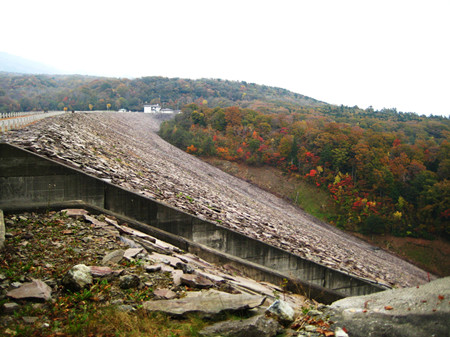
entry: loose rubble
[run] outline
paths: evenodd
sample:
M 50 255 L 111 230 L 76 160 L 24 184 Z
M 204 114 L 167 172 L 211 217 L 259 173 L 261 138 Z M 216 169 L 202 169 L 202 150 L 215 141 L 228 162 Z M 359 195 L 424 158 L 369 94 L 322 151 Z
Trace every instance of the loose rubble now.
M 0 335 L 16 335 L 15 326 L 35 327 L 35 335 L 61 335 L 58 319 L 51 316 L 54 305 L 83 306 L 89 300 L 100 307 L 111 307 L 118 311 L 132 314 L 144 310 L 150 312 L 160 312 L 177 317 L 196 313 L 201 317 L 211 319 L 209 326 L 198 332 L 202 336 L 275 336 L 283 332 L 286 336 L 307 336 L 311 337 L 334 336 L 366 336 L 369 329 L 372 336 L 430 336 L 437 332 L 443 336 L 450 322 L 450 278 L 441 279 L 419 287 L 395 290 L 337 301 L 328 307 L 311 301 L 304 297 L 284 292 L 279 286 L 253 280 L 239 275 L 236 270 L 226 265 L 216 266 L 165 242 L 135 230 L 109 216 L 89 214 L 80 210 L 64 210 L 45 214 L 26 213 L 6 216 L 6 237 L 0 269 Z M 229 312 L 237 312 L 244 316 L 240 320 L 222 321 Z M 153 243 L 155 249 L 138 247 L 137 239 L 143 239 Z M 72 294 L 73 303 L 60 302 L 64 294 Z M 32 303 L 31 315 L 17 315 L 28 311 L 28 303 Z M 159 253 L 162 248 L 167 254 Z
M 76 113 L 51 118 L 16 132 L 11 132 L 3 136 L 3 141 L 15 144 L 84 171 L 130 190 L 166 203 L 187 212 L 289 251 L 308 259 L 347 273 L 393 286 L 414 286 L 429 281 L 426 272 L 382 250 L 373 250 L 370 245 L 313 218 L 285 201 L 231 176 L 172 146 L 157 136 L 158 122 L 148 115 L 136 113 Z
M 41 302 L 40 316 L 18 318 L 23 323 L 36 326 L 40 335 L 51 335 L 56 329 L 51 318 L 52 308 L 64 294 L 73 294 L 81 306 L 88 299 L 104 307 L 114 307 L 118 310 L 130 313 L 140 310 L 163 312 L 172 316 L 182 316 L 195 312 L 201 317 L 224 319 L 223 314 L 233 312 L 247 312 L 251 315 L 251 309 L 261 307 L 262 312 L 284 291 L 278 286 L 235 275 L 235 270 L 216 266 L 165 242 L 133 229 L 111 217 L 103 215 L 92 215 L 80 210 L 64 210 L 45 214 L 26 213 L 19 215 L 5 216 L 7 234 L 3 254 L 4 259 L 0 263 L 0 302 L 2 302 L 0 318 L 0 335 L 13 335 L 12 324 L 16 324 L 14 312 L 20 312 L 29 302 Z M 303 296 L 285 293 L 286 300 L 295 309 L 314 304 Z M 137 244 L 136 238 L 142 238 L 167 251 L 165 255 L 148 248 L 129 248 Z M 93 295 L 97 288 L 98 294 Z

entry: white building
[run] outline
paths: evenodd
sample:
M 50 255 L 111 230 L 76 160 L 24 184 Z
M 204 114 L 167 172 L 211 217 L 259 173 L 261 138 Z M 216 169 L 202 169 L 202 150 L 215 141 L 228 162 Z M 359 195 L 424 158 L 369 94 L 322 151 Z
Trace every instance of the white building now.
M 159 104 L 147 104 L 149 105 L 144 105 L 144 113 L 159 113 L 161 110 L 161 108 Z

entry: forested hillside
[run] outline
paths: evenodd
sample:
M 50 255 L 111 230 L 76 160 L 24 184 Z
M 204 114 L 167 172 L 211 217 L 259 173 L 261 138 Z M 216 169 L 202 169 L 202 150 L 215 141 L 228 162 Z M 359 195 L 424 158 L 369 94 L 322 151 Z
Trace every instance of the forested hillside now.
M 330 214 L 328 220 L 345 229 L 367 233 L 387 233 L 420 237 L 449 235 L 450 201 L 450 119 L 442 117 L 426 117 L 411 113 L 398 112 L 394 109 L 375 110 L 331 105 L 283 89 L 242 82 L 213 79 L 192 80 L 179 78 L 147 77 L 136 79 L 126 79 L 65 75 L 27 75 L 0 73 L 0 112 L 40 110 L 112 110 L 123 109 L 142 111 L 144 103 L 159 103 L 166 107 L 183 109 L 184 113 L 163 125 L 160 134 L 175 145 L 195 155 L 216 157 L 256 166 L 269 165 L 282 170 L 289 176 L 307 182 L 328 194 L 337 212 Z
M 144 103 L 159 103 L 166 107 L 177 109 L 187 104 L 194 103 L 225 107 L 234 105 L 269 112 L 288 112 L 299 106 L 318 106 L 326 104 L 314 99 L 279 88 L 264 86 L 243 82 L 209 79 L 193 80 L 187 79 L 155 77 L 148 77 L 132 79 L 105 78 L 71 75 L 25 75 L 0 73 L 0 112 L 40 110 L 62 110 L 66 108 L 70 110 L 114 110 L 123 109 L 142 112 Z
M 212 156 L 253 165 L 269 165 L 281 169 L 288 175 L 307 182 L 328 193 L 336 213 L 327 219 L 342 228 L 363 233 L 390 233 L 400 236 L 427 237 L 441 236 L 449 238 L 450 232 L 450 120 L 443 118 L 428 118 L 409 113 L 399 113 L 394 110 L 378 110 L 328 106 L 314 107 L 297 107 L 289 113 L 264 113 L 240 107 L 212 108 L 205 105 L 190 104 L 173 120 L 163 124 L 160 131 L 162 137 L 190 153 L 201 156 Z

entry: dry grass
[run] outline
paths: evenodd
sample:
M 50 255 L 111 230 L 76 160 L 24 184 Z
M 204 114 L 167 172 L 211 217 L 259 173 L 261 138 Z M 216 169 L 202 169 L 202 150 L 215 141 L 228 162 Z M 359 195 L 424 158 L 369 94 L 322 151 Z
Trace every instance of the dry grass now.
M 204 321 L 194 316 L 181 320 L 174 319 L 159 313 L 147 313 L 143 311 L 139 311 L 134 313 L 129 313 L 111 310 L 105 310 L 100 314 L 96 315 L 89 323 L 85 331 L 87 335 L 100 336 L 118 336 L 123 337 L 130 336 L 137 337 L 152 336 L 156 337 L 179 336 L 198 336 L 198 331 L 206 325 Z

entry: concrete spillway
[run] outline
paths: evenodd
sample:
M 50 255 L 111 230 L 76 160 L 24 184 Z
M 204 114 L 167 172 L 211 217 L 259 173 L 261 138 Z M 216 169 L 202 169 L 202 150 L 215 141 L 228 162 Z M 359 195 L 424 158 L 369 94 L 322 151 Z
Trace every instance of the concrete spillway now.
M 286 278 L 292 290 L 302 292 L 322 302 L 329 302 L 342 297 L 368 294 L 387 289 L 380 284 L 338 271 L 300 257 L 270 245 L 191 215 L 149 198 L 144 197 L 59 163 L 30 152 L 8 144 L 0 144 L 0 208 L 7 212 L 56 208 L 61 207 L 85 207 L 91 210 L 114 215 L 143 231 L 172 243 L 185 250 L 193 252 L 211 262 L 232 264 L 254 279 L 279 284 Z

